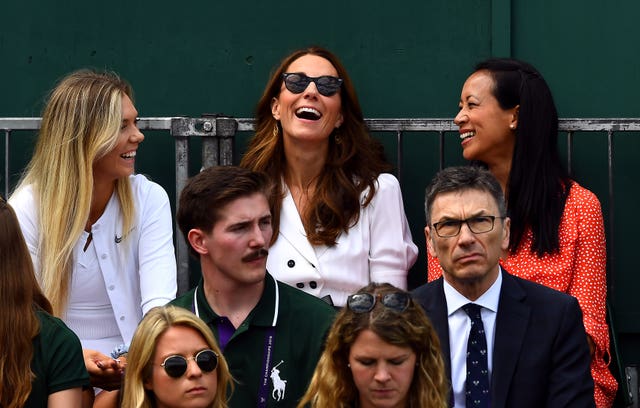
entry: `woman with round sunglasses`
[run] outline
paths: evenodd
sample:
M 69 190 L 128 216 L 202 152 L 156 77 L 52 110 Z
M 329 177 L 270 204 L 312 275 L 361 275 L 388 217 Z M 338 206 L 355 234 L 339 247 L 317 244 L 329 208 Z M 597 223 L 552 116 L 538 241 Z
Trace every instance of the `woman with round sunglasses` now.
M 274 231 L 267 267 L 277 279 L 330 302 L 336 306 L 344 307 L 348 295 L 371 281 L 387 282 L 404 289 L 407 285 L 406 277 L 417 256 L 417 248 L 412 240 L 405 215 L 399 181 L 389 173 L 390 165 L 385 161 L 382 145 L 368 133 L 354 87 L 345 69 L 336 56 L 324 48 L 310 47 L 293 52 L 282 61 L 271 77 L 256 108 L 256 131 L 241 162 L 242 166 L 269 174 L 273 179 L 279 181 L 271 203 Z
M 606 316 L 606 243 L 600 202 L 595 195 L 572 179 L 562 164 L 558 150 L 558 115 L 551 91 L 541 74 L 528 63 L 513 59 L 489 59 L 478 64 L 463 85 L 459 105 L 459 111 L 454 120 L 459 127 L 463 158 L 487 167 L 499 181 L 505 193 L 508 212 L 511 222 L 511 236 L 508 250 L 500 264 L 510 273 L 569 294 L 577 298 L 583 313 L 583 320 L 592 354 L 591 372 L 595 383 L 595 398 L 597 407 L 611 407 L 616 394 L 617 382 L 608 369 L 609 353 L 609 337 Z M 437 278 L 443 273 L 437 260 L 429 256 L 429 281 Z
M 128 365 L 125 371 L 124 389 L 122 399 L 122 408 L 227 408 L 227 391 L 232 389 L 232 379 L 226 362 L 208 326 L 200 319 L 188 310 L 171 306 L 155 307 L 143 318 L 133 338 L 128 355 Z
M 371 283 L 348 298 L 346 306 L 339 313 L 328 335 L 325 349 L 319 361 L 309 387 L 297 407 L 328 408 L 443 408 L 447 406 L 447 387 L 438 336 L 421 307 L 413 301 L 410 294 L 388 284 Z

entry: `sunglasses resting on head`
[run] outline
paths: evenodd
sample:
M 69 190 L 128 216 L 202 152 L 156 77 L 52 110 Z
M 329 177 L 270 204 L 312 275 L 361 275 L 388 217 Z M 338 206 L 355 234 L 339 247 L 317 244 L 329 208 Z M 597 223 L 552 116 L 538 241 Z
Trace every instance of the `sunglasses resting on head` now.
M 397 312 L 403 312 L 409 306 L 410 300 L 410 294 L 403 292 L 391 292 L 383 295 L 379 293 L 375 294 L 367 293 L 358 293 L 349 296 L 347 300 L 347 307 L 355 313 L 365 313 L 370 312 L 374 308 L 376 301 L 380 301 L 384 306 Z

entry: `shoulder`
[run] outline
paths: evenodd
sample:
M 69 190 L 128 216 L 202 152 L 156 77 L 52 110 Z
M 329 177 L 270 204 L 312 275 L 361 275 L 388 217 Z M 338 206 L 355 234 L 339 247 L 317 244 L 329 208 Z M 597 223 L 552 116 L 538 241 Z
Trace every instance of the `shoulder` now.
M 168 198 L 167 194 L 163 187 L 156 183 L 152 181 L 146 176 L 142 174 L 137 174 L 129 176 L 129 181 L 133 192 L 135 196 L 144 195 L 148 195 L 157 197 L 160 196 Z
M 171 305 L 191 310 L 193 304 L 194 294 L 195 288 L 181 295 L 169 302 L 169 305 Z
M 567 207 L 586 209 L 591 208 L 597 208 L 600 212 L 600 202 L 596 195 L 591 191 L 574 181 L 572 182 L 568 197 L 567 198 Z
M 34 190 L 32 185 L 27 185 L 20 187 L 11 195 L 7 201 L 13 207 L 16 212 L 25 208 L 26 207 L 33 207 L 35 198 Z
M 400 184 L 397 178 L 393 174 L 387 173 L 381 173 L 377 178 L 377 186 L 379 191 L 387 191 L 400 192 Z
M 428 300 L 433 300 L 436 294 L 443 286 L 443 279 L 442 277 L 422 285 L 418 287 L 411 291 L 411 294 L 414 299 L 424 307 Z
M 375 188 L 375 194 L 371 202 L 393 202 L 398 200 L 402 196 L 399 182 L 395 176 L 389 173 L 380 173 L 374 182 Z M 363 193 L 362 197 L 364 198 L 369 191 L 367 188 Z
M 524 303 L 529 303 L 533 306 L 540 306 L 541 309 L 552 309 L 557 312 L 557 307 L 561 306 L 565 307 L 572 306 L 578 307 L 578 301 L 572 296 L 549 287 L 512 275 L 508 273 L 503 273 L 503 291 L 507 294 L 518 296 L 518 290 L 520 290 L 525 294 Z
M 38 318 L 40 326 L 40 332 L 39 334 L 44 344 L 49 344 L 54 341 L 57 343 L 75 343 L 80 347 L 80 342 L 76 334 L 69 328 L 66 325 L 62 320 L 49 314 L 42 310 L 37 310 L 36 315 Z

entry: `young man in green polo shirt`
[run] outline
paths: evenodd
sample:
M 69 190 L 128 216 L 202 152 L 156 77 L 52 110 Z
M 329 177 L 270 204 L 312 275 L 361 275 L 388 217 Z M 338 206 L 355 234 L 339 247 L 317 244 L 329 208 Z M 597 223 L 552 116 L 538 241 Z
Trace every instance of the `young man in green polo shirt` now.
M 200 260 L 202 279 L 196 288 L 174 300 L 172 304 L 192 310 L 211 327 L 222 349 L 236 383 L 229 405 L 233 407 L 293 407 L 304 393 L 312 375 L 323 346 L 324 339 L 334 317 L 334 309 L 322 301 L 297 289 L 276 281 L 266 270 L 268 248 L 272 235 L 271 215 L 269 205 L 273 185 L 266 175 L 234 166 L 207 168 L 187 183 L 181 194 L 177 219 L 180 228 L 190 246 L 190 252 Z

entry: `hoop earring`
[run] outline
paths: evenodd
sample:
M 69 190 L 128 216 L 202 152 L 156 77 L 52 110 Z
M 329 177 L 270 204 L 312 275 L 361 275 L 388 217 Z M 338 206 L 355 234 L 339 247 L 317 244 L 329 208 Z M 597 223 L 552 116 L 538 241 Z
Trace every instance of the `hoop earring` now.
M 334 139 L 336 144 L 339 145 L 343 142 L 342 141 L 339 132 L 339 128 L 336 128 L 334 132 Z

